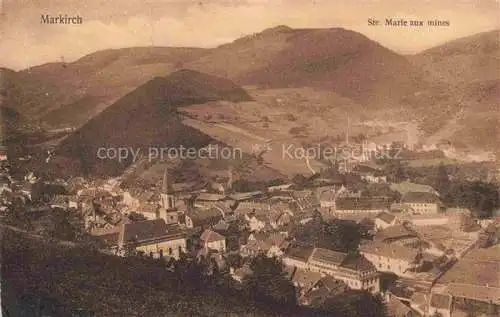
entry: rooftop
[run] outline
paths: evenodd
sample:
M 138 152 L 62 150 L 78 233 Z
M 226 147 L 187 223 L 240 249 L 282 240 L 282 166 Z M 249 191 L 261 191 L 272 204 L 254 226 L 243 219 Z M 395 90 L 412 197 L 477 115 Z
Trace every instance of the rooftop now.
M 142 221 L 123 224 L 123 230 L 121 239 L 123 243 L 141 243 L 146 242 L 151 240 L 162 239 L 167 239 L 171 237 L 176 236 L 182 233 L 182 231 L 179 226 L 173 225 L 167 225 L 163 219 L 157 219 L 153 220 L 148 220 Z
M 396 226 L 392 226 L 388 227 L 381 231 L 379 231 L 375 237 L 376 240 L 383 241 L 393 240 L 411 237 L 418 237 L 417 233 L 407 228 L 403 225 L 394 225 Z
M 415 183 L 404 181 L 406 182 L 397 183 L 393 183 L 390 185 L 390 189 L 398 192 L 403 195 L 409 192 L 426 192 L 431 193 L 438 194 L 435 189 L 434 190 L 431 186 L 420 184 Z
M 196 198 L 196 200 L 201 201 L 221 201 L 225 199 L 225 196 L 223 195 L 211 193 L 200 193 Z
M 299 246 L 295 247 L 292 247 L 287 250 L 286 255 L 287 257 L 304 261 L 307 262 L 314 250 L 314 248 L 310 246 Z
M 347 255 L 346 253 L 335 251 L 330 250 L 322 248 L 315 248 L 311 256 L 310 260 L 321 262 L 329 264 L 339 265 L 343 262 Z
M 362 255 L 354 254 L 350 254 L 346 256 L 341 265 L 342 267 L 357 271 L 366 272 L 376 271 L 376 270 L 375 266 Z
M 360 246 L 360 252 L 365 253 L 373 254 L 389 258 L 398 259 L 410 262 L 414 261 L 417 257 L 419 251 L 397 244 L 389 244 L 381 242 L 370 242 Z
M 412 311 L 412 309 L 406 305 L 400 300 L 397 298 L 393 296 L 391 296 L 391 297 L 387 303 L 387 307 L 388 315 L 391 316 L 397 317 L 401 316 L 405 316 Z
M 344 198 L 338 198 L 335 203 L 336 210 L 384 210 L 389 208 L 389 203 L 387 197 L 346 197 Z
M 404 203 L 429 203 L 427 204 L 434 203 L 440 203 L 439 197 L 436 195 L 432 193 L 426 192 L 406 192 L 408 193 L 404 194 L 401 200 Z
M 208 229 L 204 231 L 200 237 L 201 240 L 205 242 L 212 242 L 225 240 L 225 237 L 222 235 L 214 231 Z
M 296 269 L 294 275 L 293 273 L 292 280 L 293 282 L 298 284 L 302 287 L 307 287 L 309 288 L 313 286 L 320 280 L 322 276 L 320 272 L 307 271 L 300 269 Z
M 263 192 L 261 191 L 252 191 L 254 192 L 237 193 L 231 194 L 229 197 L 234 200 L 239 201 L 247 200 L 259 197 L 263 195 Z
M 190 211 L 186 214 L 191 218 L 194 227 L 196 227 L 208 224 L 209 225 L 214 225 L 218 223 L 223 217 L 221 211 L 216 208 L 196 208 Z

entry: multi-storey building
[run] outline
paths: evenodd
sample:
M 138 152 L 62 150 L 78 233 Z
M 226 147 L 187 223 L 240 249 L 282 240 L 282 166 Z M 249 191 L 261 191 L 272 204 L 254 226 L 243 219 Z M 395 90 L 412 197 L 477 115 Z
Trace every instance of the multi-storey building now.
M 304 250 L 293 249 L 288 252 L 284 259 L 284 263 L 290 266 L 294 266 L 308 271 L 317 272 L 334 277 L 334 278 L 342 281 L 352 289 L 365 290 L 375 293 L 379 291 L 380 286 L 379 274 L 374 266 L 362 255 L 349 255 L 344 253 L 321 248 L 314 248 L 311 253 L 309 248 L 304 248 Z
M 434 194 L 426 192 L 408 192 L 402 197 L 401 202 L 404 205 L 411 208 L 412 212 L 419 214 L 434 214 L 439 213 L 442 209 L 442 204 L 438 196 Z
M 362 255 L 375 266 L 378 271 L 392 272 L 400 276 L 410 276 L 422 266 L 422 256 L 420 251 L 395 243 L 388 243 L 377 241 L 359 246 Z

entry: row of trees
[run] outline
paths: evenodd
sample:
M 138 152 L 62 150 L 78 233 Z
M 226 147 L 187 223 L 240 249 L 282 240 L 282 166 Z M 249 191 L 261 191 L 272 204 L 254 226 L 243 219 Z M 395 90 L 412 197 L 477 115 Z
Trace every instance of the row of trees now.
M 494 216 L 495 211 L 500 208 L 499 188 L 496 184 L 478 180 L 474 181 L 469 181 L 465 179 L 459 179 L 451 178 L 448 169 L 444 164 L 440 164 L 435 171 L 426 178 L 422 179 L 424 183 L 432 186 L 441 194 L 441 198 L 444 204 L 450 207 L 458 207 L 467 208 L 474 212 L 475 215 L 480 218 L 485 218 Z

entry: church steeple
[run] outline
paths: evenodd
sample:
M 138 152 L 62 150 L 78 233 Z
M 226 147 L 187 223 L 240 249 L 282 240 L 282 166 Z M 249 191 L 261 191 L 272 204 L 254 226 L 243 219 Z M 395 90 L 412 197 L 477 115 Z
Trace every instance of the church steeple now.
M 175 210 L 175 200 L 173 187 L 170 181 L 168 170 L 169 169 L 165 168 L 163 179 L 162 188 L 161 195 L 160 193 L 162 208 L 163 208 L 168 211 L 173 210 Z
M 162 193 L 172 193 L 173 191 L 172 185 L 170 182 L 169 174 L 168 172 L 168 168 L 165 168 L 163 177 L 162 188 Z

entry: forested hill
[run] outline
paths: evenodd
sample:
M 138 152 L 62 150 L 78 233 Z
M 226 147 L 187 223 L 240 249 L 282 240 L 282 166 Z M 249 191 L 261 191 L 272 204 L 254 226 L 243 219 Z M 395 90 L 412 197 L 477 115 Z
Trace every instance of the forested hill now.
M 140 316 L 154 317 L 233 316 L 249 317 L 350 316 L 377 317 L 381 315 L 369 315 L 375 311 L 365 297 L 369 295 L 363 293 L 354 300 L 349 296 L 350 303 L 346 303 L 335 311 L 327 312 L 297 307 L 287 311 L 280 310 L 283 305 L 263 305 L 229 287 L 214 284 L 196 276 L 196 272 L 188 270 L 181 272 L 171 272 L 165 269 L 165 263 L 157 260 L 132 257 L 126 258 L 111 256 L 81 248 L 61 247 L 47 239 L 41 240 L 29 238 L 20 233 L 13 232 L 7 229 L 2 229 L 2 308 L 4 316 L 34 316 L 38 313 L 54 316 L 75 316 L 76 310 L 90 312 L 93 316 L 106 317 L 117 317 Z

